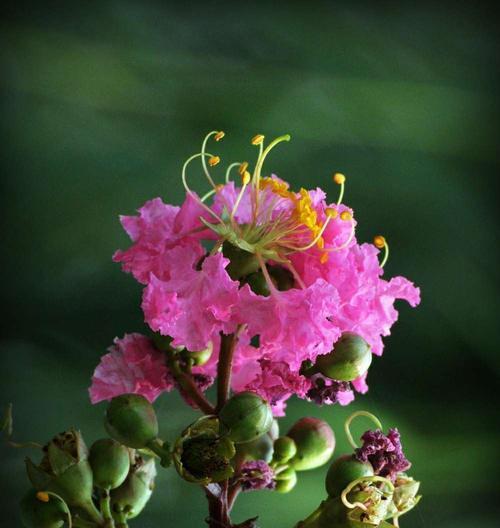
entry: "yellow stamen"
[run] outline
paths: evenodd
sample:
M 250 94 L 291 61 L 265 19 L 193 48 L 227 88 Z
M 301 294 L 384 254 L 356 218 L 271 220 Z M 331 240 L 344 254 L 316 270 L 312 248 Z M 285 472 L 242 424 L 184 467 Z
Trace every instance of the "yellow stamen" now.
M 321 255 L 320 259 L 320 263 L 323 264 L 324 264 L 328 261 L 329 257 L 329 253 L 325 252 Z
M 243 185 L 248 185 L 251 179 L 251 175 L 249 171 L 245 171 L 243 175 L 242 176 L 242 181 Z
M 340 173 L 335 173 L 333 176 L 333 180 L 335 183 L 340 185 L 345 183 L 346 178 L 344 174 Z
M 340 215 L 341 220 L 346 221 L 352 220 L 352 216 L 350 212 L 348 211 L 343 211 Z
M 213 156 L 209 158 L 208 163 L 211 167 L 212 167 L 220 163 L 220 157 L 218 156 Z
M 217 184 L 215 190 L 217 192 L 219 192 L 223 190 L 224 189 L 224 185 L 222 184 Z
M 244 161 L 246 162 L 242 162 L 239 166 L 238 171 L 242 176 L 247 170 L 248 166 L 248 162 Z
M 385 247 L 386 241 L 384 237 L 380 235 L 376 235 L 378 236 L 375 236 L 373 242 L 375 246 L 379 249 L 381 249 Z
M 381 263 L 380 262 L 380 266 L 382 269 L 385 265 L 388 259 L 389 255 L 389 247 L 387 242 L 385 238 L 381 235 L 377 235 L 376 237 L 375 235 L 373 242 L 375 246 L 379 249 L 385 249 L 384 256 Z
M 217 141 L 217 142 L 224 138 L 225 134 L 224 131 L 220 131 L 216 133 L 214 137 L 215 141 Z
M 326 212 L 327 217 L 334 219 L 337 217 L 338 213 L 336 209 L 332 208 L 327 208 L 325 212 Z
M 263 140 L 264 140 L 265 136 L 261 134 L 258 134 L 254 136 L 251 141 L 251 144 L 255 146 L 262 144 Z
M 46 492 L 39 491 L 38 493 L 37 491 L 36 498 L 40 501 L 45 503 L 49 502 L 50 498 L 48 493 Z

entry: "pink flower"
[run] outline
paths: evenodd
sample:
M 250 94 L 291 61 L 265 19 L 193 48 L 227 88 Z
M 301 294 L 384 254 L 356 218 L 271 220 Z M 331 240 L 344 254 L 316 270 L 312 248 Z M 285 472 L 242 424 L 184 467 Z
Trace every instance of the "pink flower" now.
M 296 372 L 291 371 L 289 365 L 283 361 L 272 361 L 268 359 L 259 360 L 260 370 L 253 379 L 245 386 L 245 390 L 254 391 L 269 402 L 273 410 L 275 416 L 284 416 L 284 402 L 294 394 L 302 398 L 304 398 L 311 386 L 310 380 Z
M 131 393 L 140 394 L 152 402 L 163 392 L 172 390 L 174 386 L 173 380 L 165 365 L 165 359 L 164 354 L 155 349 L 150 339 L 137 333 L 127 334 L 121 339 L 115 338 L 114 345 L 109 348 L 109 353 L 103 356 L 92 377 L 92 384 L 89 390 L 91 400 L 93 404 L 97 403 L 103 400 L 109 400 L 122 394 Z
M 236 323 L 232 318 L 234 309 L 238 301 L 238 282 L 231 280 L 225 269 L 229 262 L 220 252 L 203 260 L 200 270 L 196 270 L 192 252 L 189 248 L 178 247 L 171 250 L 171 255 L 177 266 L 171 270 L 170 280 L 163 281 L 152 275 L 149 283 L 144 291 L 142 306 L 146 321 L 153 330 L 173 338 L 173 346 L 184 346 L 189 350 L 195 351 L 204 349 L 215 334 L 221 331 L 230 334 L 236 329 Z
M 329 320 L 335 312 L 338 301 L 338 295 L 335 288 L 320 278 L 315 283 L 304 289 L 292 289 L 280 292 L 267 297 L 254 294 L 246 284 L 240 291 L 240 301 L 238 307 L 238 316 L 241 322 L 246 322 L 250 336 L 259 335 L 260 345 L 264 356 L 271 358 L 275 361 L 285 361 L 293 371 L 298 371 L 303 361 L 307 359 L 314 361 L 317 355 L 328 353 L 340 335 L 340 330 Z
M 158 278 L 166 280 L 170 277 L 171 270 L 178 264 L 172 258 L 170 250 L 178 245 L 188 247 L 200 258 L 204 252 L 198 239 L 200 235 L 195 231 L 203 226 L 200 221 L 200 216 L 208 216 L 193 196 L 187 195 L 186 199 L 181 208 L 164 204 L 160 198 L 156 198 L 147 202 L 139 210 L 139 216 L 124 216 L 120 217 L 122 225 L 134 243 L 128 250 L 115 252 L 113 258 L 114 262 L 121 262 L 123 270 L 132 274 L 140 283 L 147 284 L 151 273 Z

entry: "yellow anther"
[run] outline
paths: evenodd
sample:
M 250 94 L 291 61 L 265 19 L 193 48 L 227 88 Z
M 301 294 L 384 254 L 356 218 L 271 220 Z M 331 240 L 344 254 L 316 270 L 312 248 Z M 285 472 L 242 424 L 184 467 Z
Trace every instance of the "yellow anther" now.
M 352 216 L 350 212 L 348 211 L 343 211 L 340 215 L 341 220 L 346 221 L 352 220 Z
M 381 249 L 385 247 L 386 245 L 386 241 L 384 237 L 380 235 L 376 235 L 378 236 L 375 236 L 373 242 L 375 246 L 379 249 Z
M 317 247 L 320 249 L 324 249 L 325 244 L 324 241 L 323 237 L 320 237 L 317 242 Z
M 248 161 L 247 163 L 246 161 L 241 163 L 238 169 L 239 174 L 243 176 L 244 174 L 247 170 L 248 166 Z
M 320 259 L 320 263 L 323 264 L 325 264 L 328 260 L 329 256 L 329 253 L 325 252 L 321 255 Z
M 333 176 L 333 180 L 336 184 L 340 184 L 339 185 L 344 183 L 346 179 L 345 175 L 341 173 L 335 173 Z
M 40 491 L 36 493 L 36 497 L 39 501 L 47 503 L 50 500 L 49 493 Z
M 257 134 L 252 138 L 251 143 L 253 145 L 258 145 L 262 144 L 263 140 L 264 140 L 265 136 L 261 134 Z
M 242 176 L 242 181 L 243 185 L 248 185 L 251 179 L 251 175 L 249 171 L 245 171 L 243 175 Z
M 326 211 L 325 211 L 328 218 L 334 219 L 337 217 L 338 213 L 336 209 L 332 208 L 327 208 Z
M 224 185 L 222 184 L 217 184 L 215 189 L 217 193 L 218 192 L 219 192 L 223 190 L 224 189 Z
M 208 163 L 211 167 L 215 166 L 216 165 L 220 162 L 220 157 L 218 156 L 213 156 L 209 158 Z
M 225 135 L 224 131 L 220 131 L 216 133 L 214 137 L 215 141 L 219 141 L 224 138 Z

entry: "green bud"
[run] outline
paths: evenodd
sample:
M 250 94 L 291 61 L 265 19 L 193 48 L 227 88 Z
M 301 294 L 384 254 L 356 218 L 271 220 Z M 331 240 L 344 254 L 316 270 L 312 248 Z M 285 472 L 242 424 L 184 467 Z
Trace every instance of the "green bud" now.
M 226 241 L 223 243 L 222 250 L 224 256 L 230 260 L 230 264 L 226 267 L 226 271 L 233 280 L 237 280 L 245 276 L 255 272 L 260 269 L 260 264 L 254 253 L 252 253 L 236 246 Z
M 274 444 L 274 453 L 273 458 L 276 462 L 281 463 L 285 463 L 294 457 L 297 453 L 297 447 L 294 440 L 288 436 L 284 436 L 277 439 Z
M 369 462 L 363 462 L 359 461 L 352 455 L 343 455 L 335 460 L 331 465 L 328 471 L 325 484 L 327 493 L 331 497 L 338 497 L 346 487 L 353 481 L 359 478 L 374 475 L 373 468 Z
M 265 434 L 252 441 L 243 443 L 236 444 L 236 453 L 235 458 L 239 461 L 247 461 L 264 460 L 267 464 L 273 459 L 273 442 L 268 434 Z
M 276 484 L 275 491 L 282 493 L 287 493 L 291 491 L 295 487 L 297 483 L 297 476 L 295 470 L 288 468 L 281 472 L 276 475 Z
M 184 354 L 185 359 L 193 366 L 201 366 L 207 363 L 211 357 L 213 352 L 213 343 L 210 341 L 205 349 L 198 351 L 185 351 Z
M 158 421 L 153 407 L 145 397 L 137 394 L 124 394 L 112 399 L 106 412 L 105 425 L 107 431 L 111 437 L 126 446 L 138 449 L 144 448 L 158 436 Z
M 316 468 L 327 462 L 333 454 L 335 446 L 335 437 L 333 431 L 327 423 L 321 419 L 310 417 L 304 417 L 295 423 L 286 435 L 294 440 L 297 448 L 297 454 L 291 459 L 289 463 L 295 470 L 300 471 Z
M 92 470 L 87 459 L 88 451 L 81 434 L 72 429 L 55 436 L 44 448 L 45 454 L 40 464 L 36 465 L 27 457 L 26 462 L 26 467 L 29 478 L 35 489 L 42 491 L 50 491 L 60 496 L 68 505 L 82 508 L 95 518 L 99 517 L 92 502 L 93 480 Z
M 233 442 L 227 437 L 219 435 L 220 426 L 219 421 L 215 416 L 204 416 L 185 429 L 175 444 L 173 452 L 173 458 L 176 469 L 180 476 L 187 481 L 206 485 L 212 482 L 218 482 L 230 478 L 234 472 L 231 461 L 235 454 L 235 447 Z
M 44 492 L 37 492 L 34 488 L 25 495 L 20 504 L 21 512 L 21 519 L 25 528 L 61 528 L 68 519 L 69 513 L 66 503 L 60 498 Z
M 117 488 L 112 490 L 110 494 L 111 506 L 111 510 L 113 514 L 117 518 L 116 514 L 123 512 L 128 520 L 140 514 L 149 500 L 153 492 L 154 488 L 156 474 L 156 470 L 154 458 L 144 459 L 140 456 L 136 454 L 136 458 L 125 481 Z
M 268 402 L 253 392 L 245 391 L 234 395 L 228 400 L 221 410 L 219 414 L 221 422 L 221 428 L 235 443 L 246 442 L 253 440 L 269 431 L 272 425 L 273 419 L 272 411 Z
M 323 355 L 317 357 L 313 370 L 322 374 L 328 378 L 343 381 L 351 381 L 357 378 L 366 372 L 371 364 L 372 358 L 371 350 L 367 342 L 362 337 L 346 331 L 335 344 L 333 349 L 330 353 Z
M 94 485 L 102 489 L 107 490 L 113 489 L 119 487 L 125 480 L 128 474 L 130 466 L 130 455 L 129 451 L 126 447 L 111 439 L 99 439 L 91 447 L 89 455 L 89 462 L 92 468 L 93 474 Z

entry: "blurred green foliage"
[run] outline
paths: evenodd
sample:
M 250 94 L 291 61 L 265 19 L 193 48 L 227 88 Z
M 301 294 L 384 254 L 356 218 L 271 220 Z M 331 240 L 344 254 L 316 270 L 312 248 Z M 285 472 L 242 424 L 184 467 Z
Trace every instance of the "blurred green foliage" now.
M 329 175 L 336 169 L 348 175 L 346 202 L 355 208 L 361 241 L 383 232 L 392 247 L 386 273 L 406 275 L 422 287 L 423 303 L 416 311 L 404 306 L 382 359 L 375 360 L 370 372 L 370 392 L 348 408 L 319 407 L 293 400 L 282 430 L 303 414 L 326 418 L 338 432 L 338 455 L 347 449 L 341 426 L 349 412 L 363 407 L 379 415 L 386 426 L 398 425 L 424 495 L 419 507 L 400 522 L 406 527 L 475 528 L 497 526 L 498 417 L 495 385 L 498 381 L 498 239 L 496 201 L 498 186 L 498 42 L 494 15 L 486 8 L 444 3 L 259 2 L 153 2 L 125 1 L 34 3 L 1 8 L 2 176 L 1 182 L 3 330 L 1 342 L 2 379 L 0 403 L 14 402 L 16 439 L 43 441 L 71 424 L 81 428 L 89 442 L 103 435 L 102 405 L 91 407 L 86 391 L 93 368 L 114 336 L 143 329 L 139 285 L 109 260 L 114 249 L 128 245 L 117 215 L 131 213 L 147 199 L 158 195 L 175 204 L 183 198 L 179 167 L 209 129 L 224 129 L 228 135 L 216 148 L 224 161 L 247 159 L 255 153 L 248 141 L 256 132 L 271 136 L 289 132 L 293 140 L 272 154 L 266 167 L 292 182 L 295 187 L 321 185 L 337 196 Z M 259 513 L 263 527 L 288 527 L 311 511 L 323 496 L 324 468 L 301 474 L 298 486 L 287 496 L 257 491 L 243 496 L 234 512 L 237 520 Z M 156 494 L 142 517 L 132 526 L 202 526 L 206 510 L 200 489 L 179 480 L 173 471 L 161 471 Z M 28 486 L 22 463 L 24 453 L 1 446 L 1 527 L 20 526 L 16 504 Z M 174 394 L 158 400 L 163 435 L 171 439 L 195 416 Z

